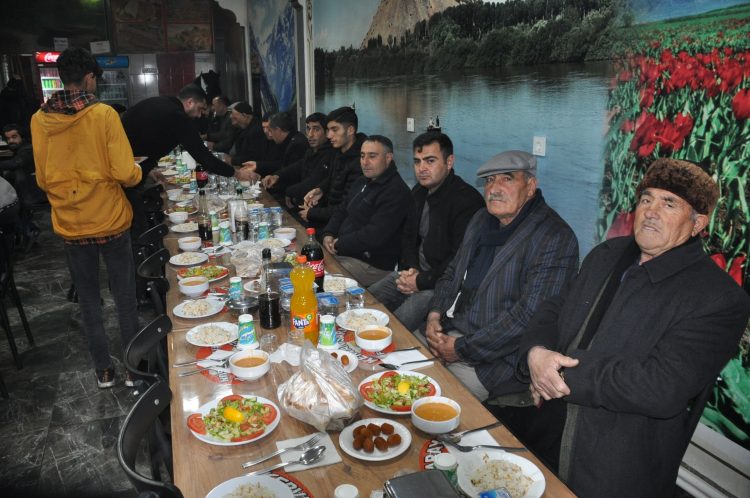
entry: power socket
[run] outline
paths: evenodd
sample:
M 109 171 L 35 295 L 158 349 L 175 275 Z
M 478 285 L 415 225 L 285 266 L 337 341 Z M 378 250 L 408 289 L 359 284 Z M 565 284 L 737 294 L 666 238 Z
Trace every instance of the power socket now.
M 542 136 L 533 136 L 533 145 L 532 152 L 533 150 L 533 155 L 538 156 L 544 157 L 546 154 L 546 137 Z

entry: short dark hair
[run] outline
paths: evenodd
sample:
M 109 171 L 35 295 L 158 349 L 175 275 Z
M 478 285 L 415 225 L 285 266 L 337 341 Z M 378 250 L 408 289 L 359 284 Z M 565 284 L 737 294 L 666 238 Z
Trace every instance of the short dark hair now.
M 315 112 L 307 116 L 304 123 L 319 123 L 324 129 L 327 124 L 327 118 L 325 114 L 319 112 Z
M 100 76 L 102 72 L 95 58 L 86 49 L 78 47 L 73 47 L 64 50 L 59 56 L 56 62 L 60 78 L 64 85 L 72 84 L 77 85 L 81 84 L 88 73 L 94 73 L 95 76 Z
M 181 100 L 194 99 L 192 100 L 207 102 L 207 95 L 203 89 L 198 86 L 194 84 L 188 84 L 182 88 L 179 92 L 177 97 Z
M 428 131 L 417 136 L 413 142 L 413 151 L 421 152 L 422 148 L 437 142 L 444 160 L 447 160 L 449 156 L 453 154 L 453 144 L 450 138 L 441 132 L 433 131 Z
M 330 112 L 327 117 L 327 122 L 335 121 L 345 126 L 352 126 L 356 132 L 358 128 L 358 118 L 355 110 L 350 107 L 346 106 L 335 109 Z
M 218 101 L 220 101 L 226 106 L 228 107 L 230 105 L 230 101 L 228 97 L 224 95 L 218 95 L 213 98 L 220 100 Z
M 282 112 L 274 114 L 270 117 L 269 123 L 269 127 L 274 128 L 278 128 L 286 132 L 290 132 L 295 130 L 296 128 L 294 120 L 291 114 L 287 112 Z
M 387 152 L 393 153 L 393 145 L 392 141 L 388 138 L 382 135 L 369 135 L 364 141 L 374 142 L 379 143 L 384 146 Z
M 262 122 L 268 122 L 270 119 L 270 113 L 264 113 L 261 119 Z
M 18 132 L 18 133 L 22 135 L 20 127 L 15 123 L 9 123 L 4 126 L 2 130 L 3 134 L 14 130 Z

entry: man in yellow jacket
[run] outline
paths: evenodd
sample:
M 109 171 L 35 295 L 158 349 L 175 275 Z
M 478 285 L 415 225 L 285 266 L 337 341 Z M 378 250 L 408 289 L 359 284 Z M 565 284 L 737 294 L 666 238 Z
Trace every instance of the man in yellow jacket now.
M 134 162 L 133 153 L 116 111 L 109 106 L 98 102 L 96 96 L 96 77 L 102 73 L 96 61 L 89 52 L 81 48 L 69 48 L 58 57 L 57 64 L 64 90 L 55 93 L 32 118 L 31 126 L 37 183 L 46 193 L 52 209 L 53 230 L 64 239 L 65 251 L 71 276 L 78 293 L 84 331 L 88 341 L 99 388 L 113 387 L 115 375 L 102 318 L 98 270 L 100 254 L 105 262 L 111 291 L 116 305 L 123 348 L 138 331 L 135 277 L 129 231 L 132 220 L 132 210 L 122 188 L 138 184 L 142 176 L 141 168 Z M 126 372 L 126 385 L 132 385 L 132 381 Z

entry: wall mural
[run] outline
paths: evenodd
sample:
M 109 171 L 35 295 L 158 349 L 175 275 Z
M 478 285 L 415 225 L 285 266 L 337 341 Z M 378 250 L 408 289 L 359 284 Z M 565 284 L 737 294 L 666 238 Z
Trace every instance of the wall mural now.
M 750 157 L 750 7 L 737 0 L 699 1 L 662 1 L 630 0 L 627 4 L 613 0 L 516 0 L 512 1 L 394 0 L 359 0 L 356 9 L 342 9 L 336 0 L 313 1 L 317 111 L 326 112 L 343 105 L 356 105 L 362 133 L 382 133 L 394 140 L 396 161 L 403 178 L 414 184 L 410 146 L 415 134 L 406 132 L 406 118 L 414 118 L 419 133 L 438 115 L 443 129 L 455 142 L 457 174 L 472 182 L 477 167 L 493 155 L 508 149 L 531 150 L 533 135 L 547 137 L 546 155 L 539 158 L 539 183 L 548 202 L 567 220 L 578 236 L 582 257 L 605 236 L 614 223 L 616 231 L 627 225 L 637 183 L 654 157 L 667 156 L 707 162 L 722 188 L 722 199 L 704 242 L 715 261 L 747 288 L 750 241 L 747 179 Z M 731 440 L 750 450 L 750 358 L 747 331 L 739 354 L 724 369 L 701 421 Z
M 296 93 L 294 19 L 294 11 L 289 0 L 256 0 L 248 3 L 250 28 L 249 33 L 252 57 L 259 65 L 252 70 L 260 74 L 260 88 L 262 109 L 257 111 L 264 114 L 296 109 Z

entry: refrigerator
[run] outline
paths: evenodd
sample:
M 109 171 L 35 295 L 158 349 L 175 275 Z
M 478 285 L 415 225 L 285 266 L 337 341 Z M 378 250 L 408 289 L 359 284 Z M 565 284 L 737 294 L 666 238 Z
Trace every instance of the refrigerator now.
M 42 96 L 43 102 L 46 102 L 55 92 L 63 89 L 62 82 L 59 77 L 58 71 L 56 67 L 56 61 L 61 52 L 35 52 L 35 61 L 38 65 L 41 84 Z
M 129 64 L 129 56 L 117 55 L 115 56 L 97 56 L 96 60 L 103 72 L 101 77 L 97 82 L 97 97 L 102 102 L 110 104 L 120 104 L 126 107 L 129 105 L 129 76 L 128 72 Z

